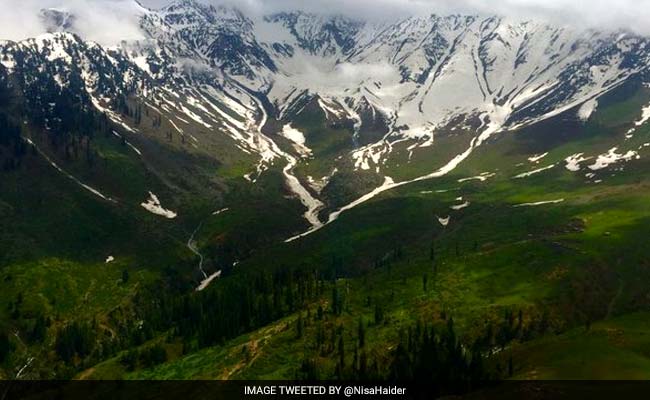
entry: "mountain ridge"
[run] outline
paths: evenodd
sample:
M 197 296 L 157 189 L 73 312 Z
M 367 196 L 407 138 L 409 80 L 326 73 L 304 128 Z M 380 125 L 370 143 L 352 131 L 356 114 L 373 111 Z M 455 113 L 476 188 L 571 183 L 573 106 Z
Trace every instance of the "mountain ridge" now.
M 173 129 L 184 135 L 175 116 L 229 136 L 242 151 L 256 153 L 260 159 L 254 171 L 244 176 L 252 181 L 277 159 L 285 160 L 293 171 L 301 158 L 300 145 L 309 153 L 310 137 L 287 152 L 278 147 L 273 137 L 263 133 L 269 117 L 288 127 L 309 99 L 315 99 L 329 125 L 341 122 L 352 128 L 347 150 L 333 154 L 337 171 L 344 170 L 350 162 L 358 173 L 374 173 L 381 182 L 391 177 L 382 172 L 397 145 L 408 144 L 408 158 L 435 145 L 438 132 L 459 129 L 472 137 L 465 152 L 449 155 L 449 160 L 429 174 L 410 178 L 421 179 L 451 169 L 497 132 L 517 130 L 575 108 L 585 121 L 594 107 L 582 107 L 634 77 L 648 73 L 650 61 L 650 41 L 643 37 L 621 32 L 582 31 L 530 21 L 513 21 L 506 18 L 464 15 L 410 17 L 391 22 L 377 22 L 297 11 L 250 17 L 234 7 L 214 6 L 191 0 L 179 0 L 157 10 L 141 8 L 140 25 L 147 40 L 124 42 L 109 49 L 60 32 L 0 47 L 0 63 L 10 71 L 36 75 L 37 64 L 55 65 L 49 75 L 60 86 L 70 85 L 96 109 L 126 131 L 138 132 L 115 111 L 118 96 L 136 97 L 153 109 L 168 114 Z M 314 210 L 317 195 L 304 180 L 287 177 L 289 185 L 309 210 Z M 74 15 L 55 15 L 61 29 L 74 31 Z M 381 133 L 360 144 L 359 133 L 368 127 Z M 22 61 L 28 55 L 39 58 L 30 64 L 16 64 L 16 56 Z M 68 65 L 68 78 L 59 75 Z M 313 229 L 321 225 L 310 218 Z M 23 89 L 29 91 L 28 78 Z

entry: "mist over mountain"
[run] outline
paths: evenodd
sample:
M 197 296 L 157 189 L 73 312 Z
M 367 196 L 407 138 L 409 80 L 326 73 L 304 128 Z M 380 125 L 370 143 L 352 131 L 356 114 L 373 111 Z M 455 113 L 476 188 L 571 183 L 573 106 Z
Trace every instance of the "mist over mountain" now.
M 558 25 L 587 29 L 591 28 L 612 30 L 623 29 L 643 34 L 648 33 L 646 21 L 650 13 L 647 1 L 618 1 L 614 7 L 607 1 L 594 1 L 590 2 L 559 0 L 549 1 L 527 0 L 511 0 L 492 3 L 471 0 L 449 1 L 437 1 L 419 0 L 415 1 L 383 0 L 376 2 L 357 1 L 353 2 L 335 0 L 306 2 L 289 0 L 248 0 L 235 2 L 227 0 L 204 0 L 203 4 L 222 5 L 239 8 L 249 15 L 261 15 L 298 10 L 329 15 L 339 14 L 354 18 L 377 21 L 389 20 L 435 13 L 443 15 L 462 14 L 490 16 L 494 15 L 519 19 L 532 19 Z M 1 18 L 0 36 L 10 39 L 23 39 L 38 33 L 44 26 L 37 16 L 39 9 L 53 8 L 84 16 L 83 28 L 88 39 L 109 43 L 118 41 L 120 36 L 125 39 L 134 38 L 137 33 L 137 20 L 132 17 L 138 13 L 139 5 L 133 0 L 47 0 L 43 1 L 29 0 L 24 1 L 8 0 L 9 4 Z M 145 0 L 138 4 L 148 8 L 157 9 L 167 6 L 170 2 L 166 0 Z

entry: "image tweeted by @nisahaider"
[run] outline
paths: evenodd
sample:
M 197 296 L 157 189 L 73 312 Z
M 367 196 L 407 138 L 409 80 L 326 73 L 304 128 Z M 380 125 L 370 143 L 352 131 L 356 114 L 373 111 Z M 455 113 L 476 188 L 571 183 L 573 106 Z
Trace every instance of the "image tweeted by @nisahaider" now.
M 243 387 L 243 394 L 246 396 L 274 396 L 278 395 L 301 396 L 343 396 L 347 397 L 360 396 L 383 396 L 381 395 L 394 396 L 405 395 L 407 391 L 406 387 L 390 385 L 348 385 L 344 386 L 331 384 L 333 385 L 247 385 Z

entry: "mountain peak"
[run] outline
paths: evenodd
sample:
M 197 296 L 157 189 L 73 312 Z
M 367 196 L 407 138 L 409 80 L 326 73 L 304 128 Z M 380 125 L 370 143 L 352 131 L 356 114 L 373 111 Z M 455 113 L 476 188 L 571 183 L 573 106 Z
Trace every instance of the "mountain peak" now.
M 197 8 L 210 7 L 204 3 L 200 2 L 196 0 L 176 0 L 165 6 L 161 9 L 168 10 L 172 11 L 181 9 L 190 8 Z
M 223 5 L 215 6 L 195 0 L 177 0 L 160 10 L 165 16 L 165 21 L 173 25 L 215 24 L 221 21 L 244 21 L 246 18 L 243 13 L 234 7 L 225 6 Z

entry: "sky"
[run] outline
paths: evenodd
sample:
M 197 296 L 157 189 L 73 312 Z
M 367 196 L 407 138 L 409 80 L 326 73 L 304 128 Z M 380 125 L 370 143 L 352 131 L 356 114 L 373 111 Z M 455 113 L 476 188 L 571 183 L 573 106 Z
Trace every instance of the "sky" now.
M 330 13 L 334 12 L 354 17 L 383 19 L 411 15 L 425 15 L 433 12 L 441 14 L 459 13 L 480 14 L 493 14 L 525 19 L 537 19 L 560 25 L 571 25 L 585 28 L 614 29 L 624 28 L 646 35 L 650 35 L 650 0 L 203 0 L 204 2 L 233 4 L 247 12 L 268 13 L 299 9 L 316 12 Z M 77 22 L 79 30 L 86 34 L 86 39 L 93 40 L 101 44 L 108 45 L 123 39 L 136 39 L 142 36 L 137 27 L 138 6 L 132 0 L 2 0 L 2 11 L 0 15 L 0 39 L 18 40 L 35 36 L 43 32 L 43 28 L 38 17 L 38 10 L 45 7 L 51 7 L 67 9 L 78 15 Z M 145 7 L 157 8 L 168 4 L 171 0 L 140 0 Z
M 281 10 L 301 8 L 314 11 L 331 13 L 333 11 L 364 17 L 376 17 L 397 16 L 405 14 L 424 14 L 434 12 L 447 14 L 452 13 L 467 13 L 496 14 L 528 19 L 543 19 L 560 24 L 580 24 L 591 27 L 606 27 L 610 29 L 626 28 L 650 34 L 650 0 L 205 0 L 213 3 L 228 2 L 255 10 L 261 10 L 265 13 Z M 158 7 L 166 5 L 169 0 L 141 0 L 147 7 Z

